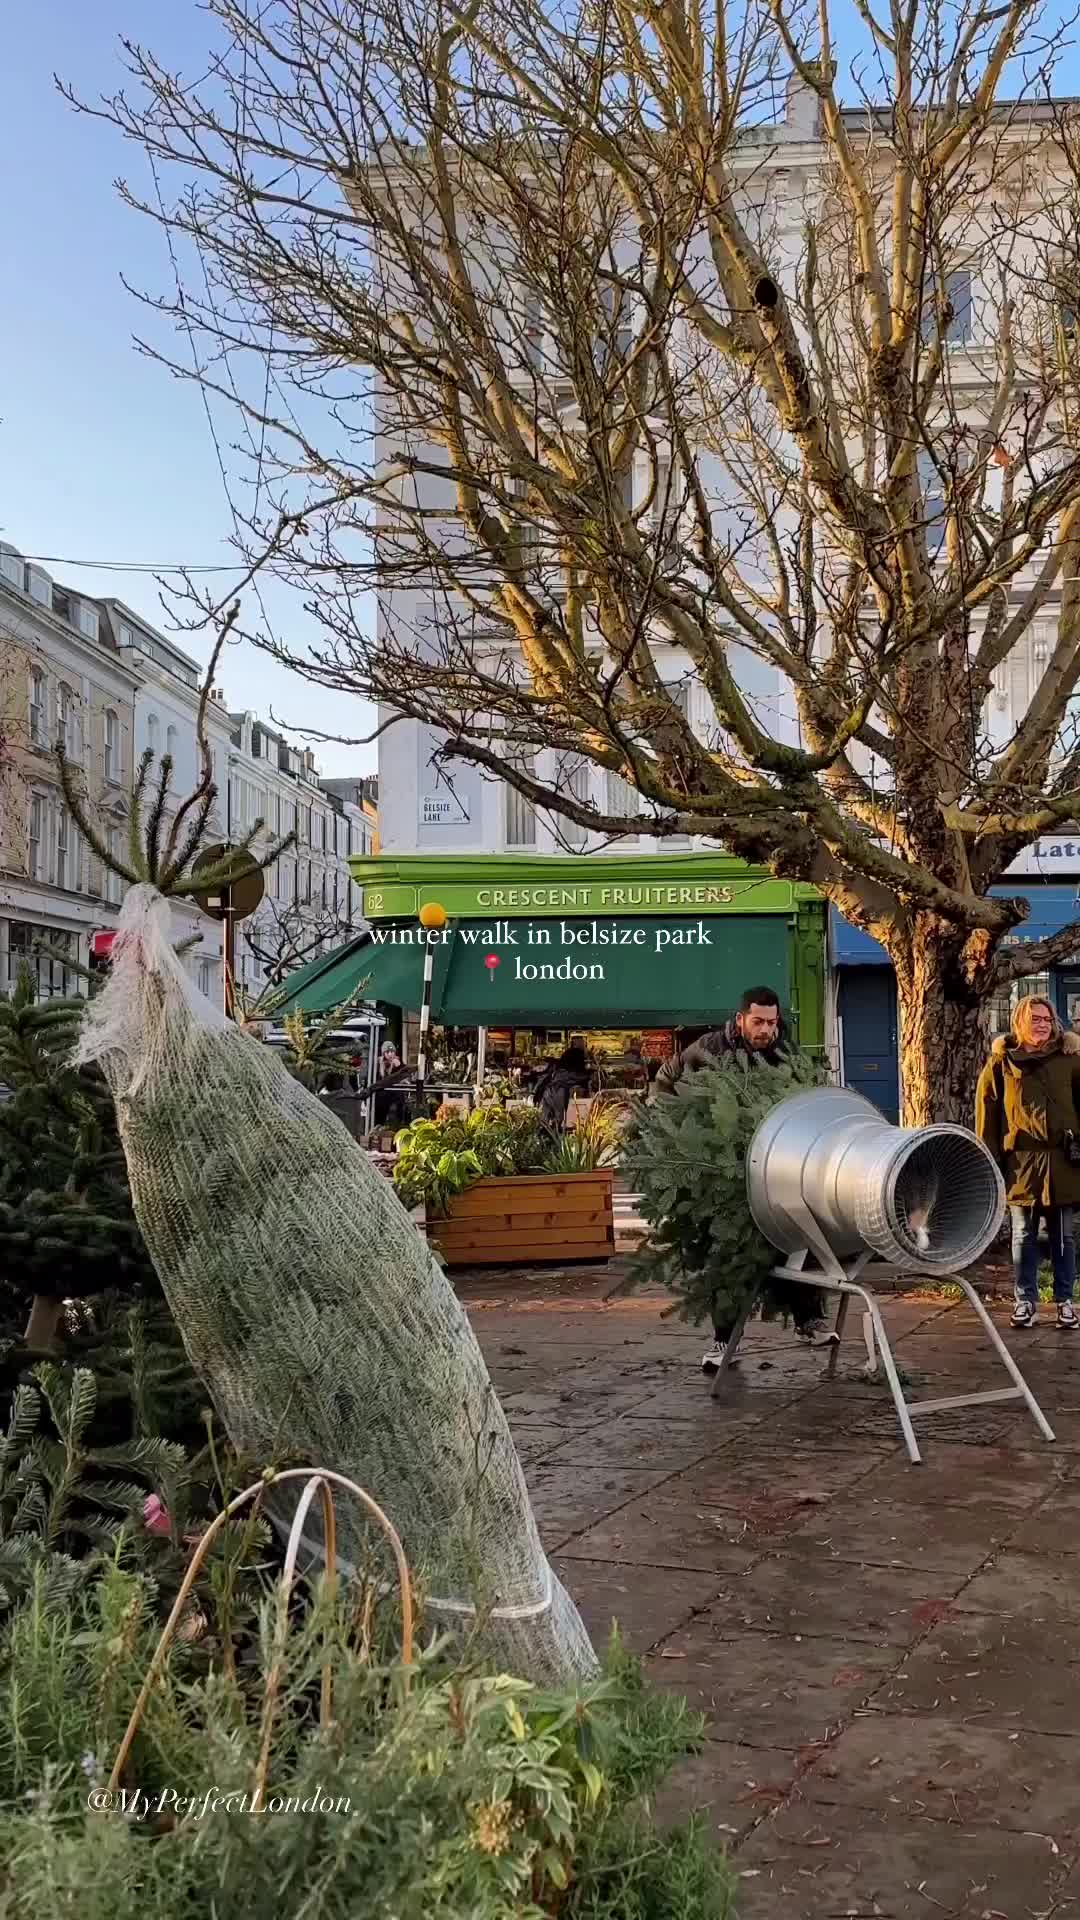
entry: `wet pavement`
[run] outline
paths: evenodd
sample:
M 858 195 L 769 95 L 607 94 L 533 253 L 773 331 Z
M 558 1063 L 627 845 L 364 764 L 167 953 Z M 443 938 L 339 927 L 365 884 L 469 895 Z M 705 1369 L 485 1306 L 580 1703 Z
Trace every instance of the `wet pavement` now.
M 670 1317 L 659 1293 L 605 1301 L 613 1269 L 578 1269 L 499 1278 L 456 1276 L 522 1453 L 543 1538 L 596 1639 L 605 1639 L 614 1617 L 657 1686 L 685 1694 L 706 1717 L 705 1743 L 663 1791 L 663 1817 L 699 1808 L 741 1873 L 741 1920 L 798 1920 L 1080 1917 L 1080 1656 L 1072 1642 L 1080 1607 L 1080 1334 L 1060 1334 L 1048 1318 L 1028 1336 L 1008 1336 L 1058 1438 L 1044 1443 L 1020 1401 L 952 1411 L 916 1421 L 925 1465 L 908 1464 L 888 1390 L 861 1377 L 865 1353 L 854 1313 L 832 1382 L 821 1350 L 808 1351 L 779 1325 L 753 1327 L 719 1401 L 698 1369 L 704 1338 Z M 1009 1384 L 967 1306 L 911 1295 L 888 1303 L 886 1321 L 913 1400 Z

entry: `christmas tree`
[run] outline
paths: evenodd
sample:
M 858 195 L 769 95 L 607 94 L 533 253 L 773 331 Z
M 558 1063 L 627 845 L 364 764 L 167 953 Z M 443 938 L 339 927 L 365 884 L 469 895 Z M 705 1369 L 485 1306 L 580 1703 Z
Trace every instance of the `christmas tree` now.
M 83 1298 L 109 1289 L 131 1292 L 157 1288 L 156 1280 L 132 1211 L 125 1161 L 110 1093 L 96 1068 L 74 1069 L 70 1059 L 86 1004 L 81 1000 L 38 1000 L 30 970 L 23 970 L 11 1000 L 0 1001 L 0 1081 L 11 1095 L 0 1107 L 0 1307 L 5 1322 L 27 1315 L 25 1342 L 38 1350 L 55 1347 L 64 1299 Z

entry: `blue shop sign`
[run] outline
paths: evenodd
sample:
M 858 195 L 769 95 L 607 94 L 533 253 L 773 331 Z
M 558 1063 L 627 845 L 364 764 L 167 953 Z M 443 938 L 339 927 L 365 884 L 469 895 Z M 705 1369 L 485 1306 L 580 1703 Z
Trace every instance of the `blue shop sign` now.
M 997 897 L 1026 897 L 1031 903 L 1030 917 L 1010 937 L 1006 944 L 1014 945 L 1044 940 L 1080 917 L 1080 890 L 1074 885 L 1023 887 L 1005 884 L 993 887 L 990 892 Z M 850 924 L 835 907 L 830 906 L 830 951 L 832 964 L 839 967 L 890 965 L 889 957 L 882 946 L 868 934 Z

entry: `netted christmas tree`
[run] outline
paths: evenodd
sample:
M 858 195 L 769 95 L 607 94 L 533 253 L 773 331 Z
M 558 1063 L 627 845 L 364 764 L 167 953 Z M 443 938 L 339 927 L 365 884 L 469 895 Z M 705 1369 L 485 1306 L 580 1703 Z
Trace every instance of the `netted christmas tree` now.
M 248 837 L 211 876 L 194 865 L 214 797 L 202 718 L 203 781 L 165 830 L 166 762 L 144 836 L 132 832 L 129 862 L 115 864 L 66 763 L 60 765 L 70 807 L 97 854 L 129 881 L 105 989 L 88 1008 L 78 1057 L 101 1065 L 114 1096 L 136 1215 L 196 1374 L 205 1382 L 236 1451 L 271 1464 L 321 1465 L 347 1475 L 373 1493 L 397 1527 L 436 1625 L 460 1629 L 509 1670 L 540 1680 L 566 1680 L 596 1671 L 596 1658 L 578 1613 L 544 1555 L 516 1451 L 470 1323 L 440 1265 L 388 1182 L 314 1093 L 264 1045 L 200 995 L 171 947 L 168 898 L 206 893 L 282 852 L 281 844 L 259 860 Z M 339 1520 L 339 1564 L 362 1569 L 378 1550 L 378 1539 L 349 1511 Z M 296 1502 L 275 1490 L 265 1507 L 280 1526 L 289 1525 Z M 304 1537 L 315 1562 L 325 1547 L 314 1508 Z
M 110 1092 L 98 1070 L 71 1063 L 86 1002 L 76 999 L 38 1000 L 33 975 L 24 968 L 11 999 L 0 1003 L 0 1079 L 11 1095 L 0 1107 L 0 1313 L 9 1331 L 26 1321 L 26 1345 L 44 1350 L 55 1346 L 64 1301 L 109 1291 L 157 1291 L 156 1277 L 133 1214 L 124 1155 Z
M 675 1293 L 680 1317 L 696 1325 L 735 1323 L 759 1290 L 763 1318 L 808 1311 L 808 1292 L 771 1277 L 779 1257 L 757 1227 L 749 1209 L 746 1173 L 747 1154 L 757 1126 L 776 1103 L 804 1087 L 825 1084 L 825 1072 L 811 1056 L 795 1053 L 781 1066 L 752 1065 L 733 1055 L 729 1061 L 685 1075 L 674 1097 L 657 1097 L 639 1112 L 624 1153 L 623 1168 L 639 1196 L 640 1212 L 651 1228 L 649 1239 L 631 1264 L 628 1285 L 659 1281 Z

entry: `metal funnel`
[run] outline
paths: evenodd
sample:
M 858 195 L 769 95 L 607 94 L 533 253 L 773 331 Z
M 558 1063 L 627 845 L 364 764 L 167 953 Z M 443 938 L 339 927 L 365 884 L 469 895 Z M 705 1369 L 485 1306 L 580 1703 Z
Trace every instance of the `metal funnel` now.
M 868 1251 L 900 1269 L 957 1272 L 972 1264 L 995 1239 L 1005 1212 L 1005 1185 L 993 1157 L 971 1131 L 950 1123 L 908 1130 L 893 1127 L 867 1099 L 846 1089 L 828 1087 L 801 1092 L 779 1103 L 756 1130 L 747 1159 L 749 1203 L 754 1220 L 770 1243 L 789 1256 L 810 1249 L 827 1269 Z

